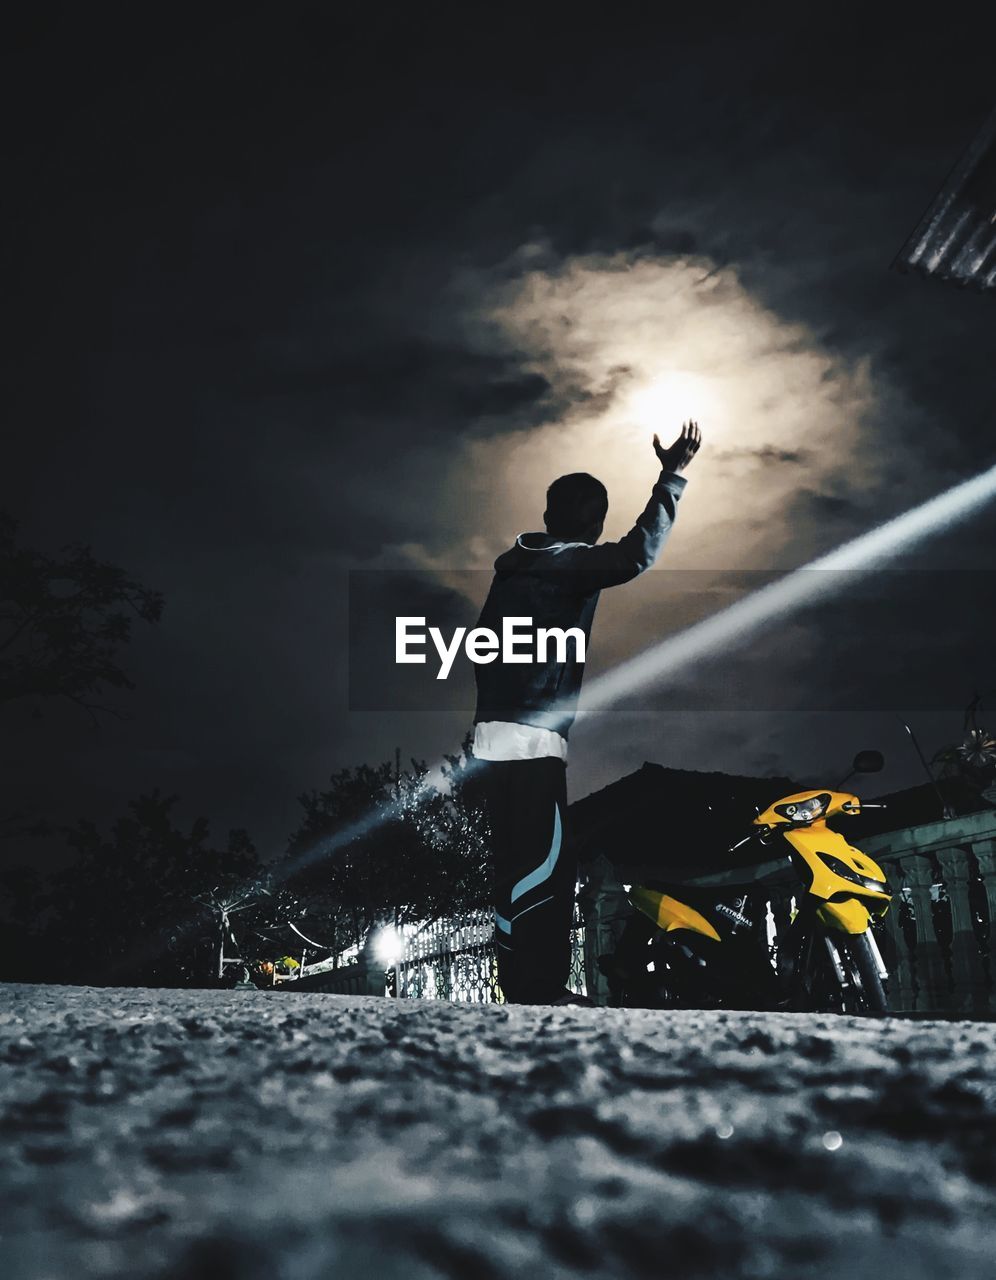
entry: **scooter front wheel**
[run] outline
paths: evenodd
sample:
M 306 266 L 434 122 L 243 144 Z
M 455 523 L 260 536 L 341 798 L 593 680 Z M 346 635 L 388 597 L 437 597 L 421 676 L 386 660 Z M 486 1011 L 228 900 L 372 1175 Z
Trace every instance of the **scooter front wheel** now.
M 810 935 L 805 946 L 801 964 L 792 983 L 791 1008 L 815 1012 L 828 1012 L 849 1015 L 882 1016 L 888 1012 L 886 997 L 874 951 L 866 935 L 851 935 L 818 931 Z
M 867 933 L 858 935 L 850 935 L 844 940 L 853 968 L 857 970 L 861 988 L 861 1003 L 865 1006 L 859 1011 L 876 1016 L 882 1016 L 888 1013 L 887 1000 L 877 961 Z

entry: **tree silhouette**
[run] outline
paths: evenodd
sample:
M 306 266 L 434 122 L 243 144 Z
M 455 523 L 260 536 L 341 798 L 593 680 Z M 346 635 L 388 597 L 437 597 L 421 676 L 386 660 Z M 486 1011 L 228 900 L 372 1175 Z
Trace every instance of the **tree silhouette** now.
M 206 818 L 181 829 L 172 816 L 178 798 L 154 793 L 138 798 L 105 835 L 89 820 L 64 830 L 74 860 L 44 879 L 27 867 L 13 867 L 0 875 L 0 885 L 17 901 L 3 932 L 3 975 L 17 980 L 124 985 L 214 985 L 225 977 L 218 960 L 234 926 L 240 958 L 249 962 L 271 958 L 296 940 L 337 953 L 362 944 L 372 926 L 389 922 L 397 926 L 457 916 L 489 902 L 487 828 L 467 760 L 467 742 L 461 755 L 448 756 L 440 776 L 432 778 L 424 763 L 363 765 L 335 772 L 325 789 L 300 796 L 304 816 L 282 861 L 262 868 L 246 831 L 233 829 L 223 847 L 212 843 Z
M 67 842 L 76 855 L 71 864 L 55 873 L 30 906 L 37 925 L 32 954 L 33 980 L 84 982 L 97 984 L 208 985 L 217 980 L 219 931 L 222 915 L 263 888 L 255 849 L 244 830 L 232 830 L 222 848 L 211 843 L 207 821 L 199 817 L 186 831 L 175 824 L 172 813 L 177 797 L 152 793 L 133 802 L 105 837 L 92 822 L 82 821 L 67 831 Z
M 156 623 L 162 615 L 164 597 L 133 580 L 122 568 L 96 560 L 87 546 L 66 547 L 60 559 L 17 545 L 17 524 L 6 512 L 0 512 L 0 703 L 26 697 L 67 699 L 87 710 L 90 715 L 105 708 L 91 700 L 105 688 L 134 687 L 117 662 L 117 652 L 130 638 L 133 618 Z
M 409 769 L 402 771 L 398 762 L 342 769 L 332 775 L 327 788 L 299 796 L 305 819 L 290 838 L 286 859 L 275 868 L 275 879 L 283 888 L 273 898 L 273 909 L 287 920 L 309 919 L 313 933 L 335 951 L 361 944 L 370 929 L 379 923 L 406 924 L 443 918 L 482 906 L 488 901 L 486 828 L 480 804 L 468 779 L 465 756 L 448 756 L 440 779 L 433 781 L 424 762 L 412 760 Z

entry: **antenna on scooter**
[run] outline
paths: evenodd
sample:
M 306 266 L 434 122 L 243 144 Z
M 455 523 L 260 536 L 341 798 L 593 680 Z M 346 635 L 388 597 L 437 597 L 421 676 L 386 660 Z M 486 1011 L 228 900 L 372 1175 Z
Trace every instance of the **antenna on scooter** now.
M 910 725 L 902 721 L 900 716 L 901 722 L 908 733 L 918 757 L 941 805 L 943 819 L 946 820 L 955 817 L 954 811 L 945 799 L 943 794 L 915 735 Z

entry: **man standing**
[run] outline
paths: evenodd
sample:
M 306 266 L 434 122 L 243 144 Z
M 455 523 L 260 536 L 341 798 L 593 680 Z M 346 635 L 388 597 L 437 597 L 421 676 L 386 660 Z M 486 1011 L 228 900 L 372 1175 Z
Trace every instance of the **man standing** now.
M 500 661 L 475 666 L 477 697 L 473 753 L 484 764 L 484 788 L 492 838 L 496 931 L 500 984 L 508 1002 L 535 1004 L 585 1003 L 566 988 L 570 969 L 570 938 L 577 870 L 563 850 L 566 785 L 567 739 L 576 711 L 584 667 L 575 638 L 572 653 L 569 639 L 542 662 Z M 477 625 L 502 633 L 502 618 L 532 618 L 534 628 L 580 629 L 587 644 L 600 590 L 632 580 L 654 563 L 675 520 L 677 502 L 687 482 L 681 474 L 694 457 L 702 441 L 697 423 L 689 422 L 667 450 L 654 434 L 653 445 L 662 470 L 634 527 L 619 542 L 598 544 L 608 506 L 606 487 L 585 472 L 560 476 L 547 490 L 546 532 L 519 534 L 514 546 L 496 559 L 494 579 Z

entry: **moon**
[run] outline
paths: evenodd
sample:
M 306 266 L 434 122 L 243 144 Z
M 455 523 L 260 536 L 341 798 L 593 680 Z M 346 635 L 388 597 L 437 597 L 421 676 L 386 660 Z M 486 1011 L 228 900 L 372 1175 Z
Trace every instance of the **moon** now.
M 639 383 L 624 400 L 618 411 L 623 421 L 622 426 L 634 435 L 644 438 L 656 431 L 662 432 L 662 443 L 670 443 L 663 437 L 685 421 L 714 422 L 722 416 L 718 412 L 718 397 L 708 378 L 684 371 L 667 371 Z

